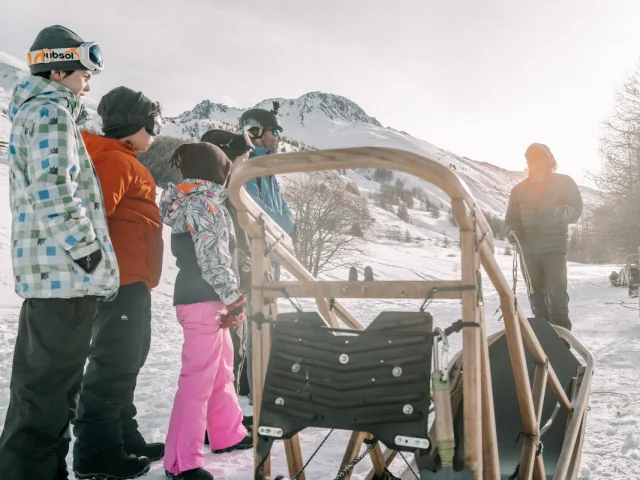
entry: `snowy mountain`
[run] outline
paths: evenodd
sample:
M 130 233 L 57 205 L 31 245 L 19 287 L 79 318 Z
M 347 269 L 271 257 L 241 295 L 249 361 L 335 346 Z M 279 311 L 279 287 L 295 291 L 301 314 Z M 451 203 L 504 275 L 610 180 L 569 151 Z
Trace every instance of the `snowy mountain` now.
M 10 130 L 10 122 L 8 118 L 8 106 L 12 89 L 26 74 L 26 65 L 10 55 L 0 52 L 0 159 L 6 155 L 7 143 Z
M 249 108 L 260 108 L 271 109 L 274 101 L 280 102 L 279 117 L 287 139 L 294 139 L 309 147 L 324 149 L 371 146 L 387 147 L 410 151 L 431 158 L 452 169 L 466 182 L 483 210 L 500 215 L 505 213 L 510 189 L 525 177 L 525 173 L 509 171 L 488 163 L 474 161 L 465 157 L 461 157 L 401 131 L 382 126 L 378 120 L 370 116 L 355 103 L 341 96 L 318 92 L 312 92 L 295 99 L 274 98 L 265 100 Z M 165 133 L 173 136 L 196 139 L 209 128 L 235 128 L 244 109 L 235 108 L 205 100 L 177 117 L 170 119 Z M 447 206 L 447 199 L 438 189 L 412 176 L 397 173 L 396 178 L 402 179 L 407 187 L 421 187 Z M 581 187 L 587 205 L 595 200 L 596 192 L 588 187 Z M 289 145 L 285 145 L 285 151 L 296 150 Z
M 287 117 L 291 116 L 297 121 L 304 125 L 306 115 L 314 116 L 315 112 L 322 112 L 330 121 L 342 121 L 346 123 L 367 123 L 377 126 L 382 126 L 376 119 L 367 115 L 362 108 L 347 98 L 336 95 L 318 92 L 313 92 L 302 96 L 296 100 L 279 98 L 267 99 L 257 104 L 254 108 L 271 109 L 274 101 L 280 102 L 279 115 Z M 181 122 L 216 119 L 230 123 L 235 125 L 244 110 L 205 100 L 176 118 Z

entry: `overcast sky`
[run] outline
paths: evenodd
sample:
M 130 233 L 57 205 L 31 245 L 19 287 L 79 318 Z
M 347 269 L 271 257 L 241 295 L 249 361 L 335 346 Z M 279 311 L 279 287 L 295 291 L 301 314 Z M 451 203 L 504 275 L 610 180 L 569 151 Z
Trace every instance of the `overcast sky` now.
M 72 2 L 43 0 L 0 0 L 0 49 L 22 60 L 40 28 L 57 23 L 68 26 L 86 40 L 101 41 L 106 61 L 105 71 L 92 82 L 94 98 L 121 84 L 140 90 L 162 103 L 168 115 L 177 115 L 205 98 L 243 108 L 269 97 L 293 98 L 315 90 L 343 95 L 353 100 L 384 125 L 403 130 L 459 154 L 519 171 L 524 167 L 523 152 L 532 141 L 549 144 L 563 171 L 584 182 L 583 170 L 598 168 L 597 140 L 602 119 L 612 111 L 614 91 L 634 69 L 640 55 L 640 0 L 405 0 L 269 0 L 76 0 Z

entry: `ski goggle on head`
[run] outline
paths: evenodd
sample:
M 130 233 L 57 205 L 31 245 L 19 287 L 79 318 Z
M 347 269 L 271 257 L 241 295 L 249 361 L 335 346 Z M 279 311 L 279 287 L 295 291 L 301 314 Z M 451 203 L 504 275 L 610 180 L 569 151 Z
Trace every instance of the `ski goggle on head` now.
M 27 54 L 29 66 L 48 63 L 72 61 L 78 61 L 85 67 L 94 74 L 98 74 L 104 69 L 104 63 L 100 45 L 96 42 L 86 42 L 77 47 L 46 49 L 32 51 Z
M 156 113 L 152 113 L 147 116 L 132 114 L 118 114 L 105 116 L 103 119 L 104 126 L 111 125 L 122 125 L 126 124 L 139 126 L 144 128 L 146 132 L 153 136 L 159 136 L 161 132 L 164 121 L 162 116 Z

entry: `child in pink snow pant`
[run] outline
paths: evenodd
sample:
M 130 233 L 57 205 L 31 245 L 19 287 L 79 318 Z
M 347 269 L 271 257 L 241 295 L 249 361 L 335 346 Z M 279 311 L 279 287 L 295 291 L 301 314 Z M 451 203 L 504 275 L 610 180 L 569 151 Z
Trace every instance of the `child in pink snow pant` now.
M 243 413 L 239 405 L 234 386 L 234 354 L 232 340 L 228 328 L 220 328 L 221 316 L 227 311 L 223 302 L 202 302 L 188 305 L 180 305 L 176 307 L 178 320 L 184 329 L 184 342 L 182 350 L 182 366 L 167 436 L 164 466 L 167 471 L 176 474 L 204 466 L 204 457 L 201 451 L 203 447 L 205 430 L 209 433 L 211 450 L 223 449 L 238 444 L 247 434 L 247 430 L 242 424 Z

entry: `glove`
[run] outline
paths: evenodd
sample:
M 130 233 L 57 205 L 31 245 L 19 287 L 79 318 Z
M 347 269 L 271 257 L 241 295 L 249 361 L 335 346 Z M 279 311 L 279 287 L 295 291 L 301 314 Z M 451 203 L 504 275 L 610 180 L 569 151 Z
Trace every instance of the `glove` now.
M 100 262 L 102 258 L 102 254 L 100 249 L 99 249 L 87 256 L 85 256 L 73 261 L 88 274 L 92 273 Z
M 246 311 L 247 297 L 240 289 L 241 297 L 237 301 L 227 306 L 227 313 L 223 314 L 221 320 L 221 328 L 229 328 L 238 326 L 246 320 Z
M 571 208 L 567 205 L 563 205 L 556 208 L 553 214 L 553 219 L 556 223 L 560 223 L 564 222 L 564 221 L 569 214 Z

